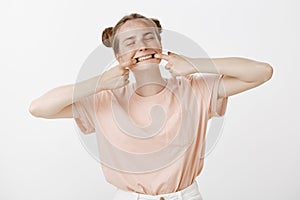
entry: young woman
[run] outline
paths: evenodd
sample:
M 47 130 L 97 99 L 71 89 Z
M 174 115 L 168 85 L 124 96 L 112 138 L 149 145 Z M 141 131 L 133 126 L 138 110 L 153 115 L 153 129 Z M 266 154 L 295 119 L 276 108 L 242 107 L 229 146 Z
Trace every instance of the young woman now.
M 103 44 L 108 47 L 112 47 L 119 64 L 99 75 L 76 84 L 66 85 L 53 89 L 32 102 L 29 109 L 33 116 L 47 118 L 74 118 L 81 131 L 85 134 L 102 132 L 103 137 L 97 141 L 102 144 L 102 148 L 108 148 L 111 156 L 103 157 L 102 168 L 107 181 L 118 188 L 114 199 L 179 199 L 198 200 L 202 198 L 195 179 L 200 173 L 203 167 L 204 141 L 207 122 L 210 118 L 224 115 L 226 108 L 228 97 L 261 85 L 272 77 L 273 68 L 267 63 L 236 57 L 207 59 L 203 58 L 191 58 L 173 53 L 163 54 L 160 35 L 161 31 L 160 22 L 156 19 L 150 18 L 134 13 L 124 17 L 113 27 L 107 28 L 103 31 L 102 38 Z M 166 68 L 173 77 L 168 79 L 161 76 L 159 65 L 162 59 L 167 62 Z M 136 82 L 129 83 L 129 72 L 133 73 Z M 196 76 L 192 74 L 199 73 L 211 73 L 211 76 Z M 163 108 L 164 112 L 152 108 L 158 104 Z M 209 65 L 212 60 L 214 68 Z M 123 123 L 122 131 L 119 125 Z M 74 89 L 77 94 L 73 97 Z M 75 108 L 73 113 L 71 107 Z M 116 150 L 113 146 L 118 146 Z M 139 152 L 142 156 L 138 157 Z

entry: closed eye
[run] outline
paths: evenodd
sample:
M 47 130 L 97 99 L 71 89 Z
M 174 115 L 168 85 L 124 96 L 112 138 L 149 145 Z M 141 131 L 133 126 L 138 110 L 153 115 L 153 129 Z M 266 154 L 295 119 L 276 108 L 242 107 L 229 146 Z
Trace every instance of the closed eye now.
M 149 32 L 145 34 L 144 35 L 144 39 L 146 40 L 150 40 L 155 39 L 153 32 Z
M 148 37 L 144 39 L 148 40 L 153 40 L 155 38 L 153 37 Z
M 135 45 L 134 44 L 133 40 L 132 42 L 129 42 L 124 45 L 129 46 Z

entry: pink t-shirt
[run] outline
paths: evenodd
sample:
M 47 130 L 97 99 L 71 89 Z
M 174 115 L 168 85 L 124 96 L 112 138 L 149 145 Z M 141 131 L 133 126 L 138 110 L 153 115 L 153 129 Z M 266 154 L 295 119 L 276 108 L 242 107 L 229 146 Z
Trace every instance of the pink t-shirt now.
M 205 137 L 208 120 L 213 117 L 223 116 L 226 110 L 228 97 L 217 99 L 217 94 L 221 79 L 224 75 L 210 74 L 201 75 L 193 74 L 169 79 L 165 88 L 155 95 L 144 97 L 135 93 L 135 85 L 131 83 L 123 87 L 112 90 L 105 90 L 93 95 L 84 98 L 74 104 L 74 119 L 83 134 L 96 133 L 99 153 L 103 173 L 107 181 L 118 188 L 135 192 L 153 195 L 175 192 L 184 189 L 193 183 L 203 168 L 205 148 Z

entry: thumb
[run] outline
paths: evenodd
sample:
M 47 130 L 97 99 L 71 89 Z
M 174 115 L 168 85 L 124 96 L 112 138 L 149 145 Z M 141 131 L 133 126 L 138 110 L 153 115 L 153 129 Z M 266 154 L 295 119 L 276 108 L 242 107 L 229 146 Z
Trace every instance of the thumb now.
M 120 68 L 127 69 L 133 68 L 132 67 L 136 62 L 136 60 L 132 59 L 127 61 L 126 61 L 119 64 L 120 66 Z
M 169 60 L 169 56 L 165 54 L 159 53 L 158 53 L 153 56 L 156 58 L 163 59 L 167 61 Z

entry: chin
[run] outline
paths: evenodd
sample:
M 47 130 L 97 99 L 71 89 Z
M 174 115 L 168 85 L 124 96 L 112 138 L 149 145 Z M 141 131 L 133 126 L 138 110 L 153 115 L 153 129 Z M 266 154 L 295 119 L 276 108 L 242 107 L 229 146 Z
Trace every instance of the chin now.
M 159 66 L 160 60 L 156 59 L 154 61 L 154 59 L 152 60 L 147 60 L 140 62 L 136 64 L 135 65 L 133 68 L 131 68 L 132 71 L 139 70 L 145 70 L 149 69 L 148 70 L 152 68 L 157 67 Z

